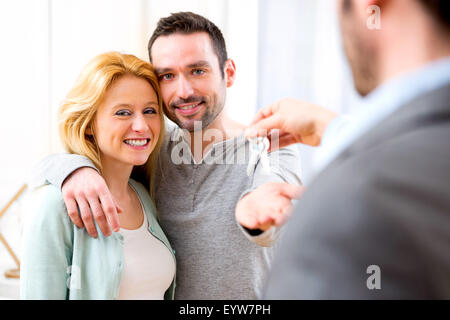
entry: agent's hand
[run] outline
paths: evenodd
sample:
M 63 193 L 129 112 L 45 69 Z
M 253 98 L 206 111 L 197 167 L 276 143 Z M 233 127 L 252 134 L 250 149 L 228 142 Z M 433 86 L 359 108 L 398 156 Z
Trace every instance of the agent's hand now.
M 278 128 L 279 141 L 278 145 L 271 141 L 271 151 L 296 143 L 300 143 L 312 146 L 316 146 L 320 145 L 323 133 L 328 125 L 338 114 L 316 105 L 290 98 L 286 98 L 264 108 L 258 111 L 255 117 L 246 132 L 246 137 L 265 136 L 276 138 L 270 131 Z
M 73 223 L 80 228 L 85 227 L 90 236 L 96 238 L 98 235 L 95 227 L 94 218 L 102 233 L 106 236 L 111 236 L 111 228 L 116 232 L 120 230 L 118 214 L 122 212 L 121 208 L 115 203 L 111 194 L 103 178 L 94 169 L 85 167 L 73 172 L 65 181 L 62 187 L 62 193 L 64 201 L 66 205 L 68 214 Z M 108 221 L 111 227 L 108 225 Z
M 304 187 L 294 185 L 286 183 L 280 183 L 270 182 L 262 185 L 253 191 L 244 196 L 237 204 L 235 210 L 235 215 L 238 222 L 243 226 L 249 229 L 259 229 L 264 231 L 268 229 L 272 226 L 279 226 L 283 225 L 290 215 L 293 207 L 291 200 L 300 197 L 303 192 Z

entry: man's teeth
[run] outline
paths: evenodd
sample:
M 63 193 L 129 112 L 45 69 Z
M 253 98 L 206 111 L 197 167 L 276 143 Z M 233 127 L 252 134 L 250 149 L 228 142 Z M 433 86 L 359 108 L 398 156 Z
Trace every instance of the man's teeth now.
M 196 103 L 198 104 L 193 104 L 188 106 L 178 107 L 179 109 L 186 110 L 192 109 L 198 106 L 200 103 Z
M 133 146 L 142 146 L 146 144 L 147 144 L 148 139 L 147 141 L 147 139 L 140 140 L 136 140 L 132 139 L 134 140 L 125 140 L 125 144 L 126 143 Z

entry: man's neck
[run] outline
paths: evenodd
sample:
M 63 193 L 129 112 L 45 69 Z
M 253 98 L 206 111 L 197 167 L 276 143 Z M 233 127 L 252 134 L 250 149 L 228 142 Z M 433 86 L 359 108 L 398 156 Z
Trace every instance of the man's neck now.
M 208 127 L 201 130 L 194 131 L 189 133 L 192 153 L 196 161 L 200 161 L 212 146 L 213 144 L 237 137 L 244 132 L 245 126 L 233 120 L 223 111 L 219 115 Z
M 416 17 L 407 23 L 402 19 L 392 19 L 385 18 L 383 28 L 383 35 L 380 39 L 379 47 L 380 57 L 380 70 L 379 79 L 381 83 L 405 73 L 419 68 L 434 61 L 450 56 L 450 43 L 448 33 L 440 28 L 437 24 L 433 23 L 426 15 L 423 10 L 418 11 L 416 9 L 414 13 L 404 12 L 400 13 L 404 16 Z M 411 10 L 415 9 L 412 6 Z

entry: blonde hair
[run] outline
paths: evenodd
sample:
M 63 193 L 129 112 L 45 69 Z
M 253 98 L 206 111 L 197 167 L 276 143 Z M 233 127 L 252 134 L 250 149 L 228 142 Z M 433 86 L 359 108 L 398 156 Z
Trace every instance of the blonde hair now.
M 68 152 L 82 155 L 90 159 L 101 173 L 102 169 L 100 158 L 100 152 L 94 136 L 87 134 L 87 128 L 94 132 L 94 120 L 99 106 L 103 100 L 108 89 L 114 81 L 124 75 L 133 75 L 147 81 L 155 91 L 158 100 L 160 125 L 160 135 L 154 149 L 144 167 L 149 183 L 150 196 L 154 197 L 154 173 L 156 166 L 158 154 L 163 140 L 165 131 L 162 104 L 162 100 L 157 77 L 151 64 L 132 55 L 115 52 L 107 52 L 97 56 L 89 62 L 80 75 L 60 107 L 58 117 L 60 137 L 64 146 Z

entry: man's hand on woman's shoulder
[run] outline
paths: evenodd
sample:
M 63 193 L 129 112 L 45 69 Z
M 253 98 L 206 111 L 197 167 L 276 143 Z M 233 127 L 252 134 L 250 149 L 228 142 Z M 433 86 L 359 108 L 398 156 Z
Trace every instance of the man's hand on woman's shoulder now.
M 96 221 L 102 233 L 106 236 L 111 236 L 111 228 L 116 232 L 120 230 L 118 214 L 122 211 L 115 202 L 102 176 L 96 170 L 87 167 L 83 167 L 73 172 L 64 182 L 62 186 L 62 193 L 69 217 L 76 226 L 80 228 L 85 227 L 91 237 L 97 237 L 98 235 L 94 221 Z

